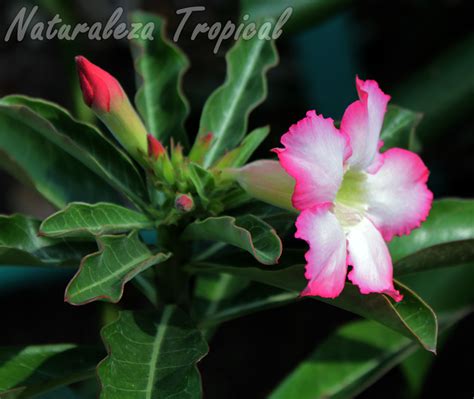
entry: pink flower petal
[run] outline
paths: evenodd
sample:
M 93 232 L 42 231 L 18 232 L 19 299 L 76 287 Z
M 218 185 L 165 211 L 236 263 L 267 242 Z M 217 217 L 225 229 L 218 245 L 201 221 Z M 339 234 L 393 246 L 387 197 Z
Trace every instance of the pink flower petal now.
M 428 189 L 426 184 L 429 172 L 419 156 L 412 152 L 397 148 L 393 148 L 382 154 L 383 166 L 375 175 L 368 175 L 367 186 L 369 194 L 367 214 L 370 219 L 381 232 L 387 242 L 395 235 L 409 234 L 411 230 L 418 227 L 427 217 L 431 208 L 433 197 L 432 192 Z
M 345 235 L 342 228 L 335 216 L 330 210 L 331 204 L 324 204 L 312 209 L 304 210 L 299 216 L 296 222 L 297 231 L 295 237 L 305 240 L 309 244 L 310 248 L 305 255 L 307 263 L 305 276 L 309 281 L 301 296 L 320 296 L 326 298 L 335 298 L 340 294 L 344 287 L 347 270 L 346 258 L 347 256 Z
M 297 181 L 292 199 L 295 208 L 302 210 L 316 206 L 322 203 L 333 201 L 342 181 L 343 173 L 343 164 L 350 154 L 350 148 L 347 137 L 338 131 L 334 126 L 332 118 L 326 119 L 318 115 L 313 111 L 309 111 L 306 117 L 294 125 L 290 127 L 289 132 L 283 135 L 281 141 L 285 148 L 276 150 L 282 167 Z
M 361 81 L 357 76 L 356 81 L 357 90 L 360 99 L 349 105 L 344 114 L 341 123 L 341 131 L 350 136 L 352 150 L 352 154 L 347 163 L 353 168 L 359 170 L 369 170 L 372 174 L 381 166 L 380 160 L 377 156 L 378 152 L 380 134 L 387 106 L 390 96 L 383 93 L 376 82 L 372 80 Z
M 362 294 L 377 293 L 383 293 L 391 296 L 397 302 L 401 301 L 403 297 L 393 286 L 393 269 L 390 254 L 381 234 L 371 222 L 364 217 L 361 222 L 350 229 L 347 238 L 348 242 L 349 262 L 353 267 L 348 276 L 351 281 L 358 286 Z

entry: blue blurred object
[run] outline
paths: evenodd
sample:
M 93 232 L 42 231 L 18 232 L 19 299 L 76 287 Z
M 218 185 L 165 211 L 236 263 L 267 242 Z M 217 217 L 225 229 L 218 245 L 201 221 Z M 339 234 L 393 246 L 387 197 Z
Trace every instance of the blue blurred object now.
M 355 87 L 355 77 L 358 72 L 361 78 L 366 78 L 357 64 L 356 54 L 357 50 L 355 43 L 360 42 L 352 38 L 357 33 L 351 23 L 351 14 L 345 13 L 333 18 L 315 28 L 307 30 L 294 37 L 293 42 L 298 60 L 298 70 L 302 72 L 297 80 L 303 85 L 302 90 L 306 95 L 307 109 L 316 109 L 317 113 L 335 119 L 340 119 L 346 107 L 358 98 Z
M 23 289 L 41 284 L 53 283 L 62 281 L 67 282 L 74 274 L 75 270 L 70 268 L 58 269 L 38 267 L 0 266 L 0 296 L 5 296 L 19 289 Z

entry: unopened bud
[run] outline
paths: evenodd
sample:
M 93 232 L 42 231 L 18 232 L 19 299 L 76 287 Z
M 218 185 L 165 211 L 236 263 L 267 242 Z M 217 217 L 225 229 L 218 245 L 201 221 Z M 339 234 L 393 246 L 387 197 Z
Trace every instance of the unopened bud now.
M 294 210 L 291 199 L 295 185 L 294 179 L 288 175 L 280 165 L 278 161 L 266 160 L 261 160 L 249 164 L 239 169 L 228 169 L 223 172 L 228 176 L 232 176 L 241 186 L 245 191 L 253 197 L 260 200 L 284 209 Z
M 149 134 L 148 135 L 147 137 L 148 141 L 148 155 L 151 159 L 156 160 L 167 153 L 161 142 L 158 140 L 153 136 Z
M 175 202 L 175 206 L 177 210 L 184 213 L 188 213 L 194 209 L 194 202 L 190 194 L 179 194 L 176 198 Z
M 147 152 L 147 134 L 145 126 L 136 112 L 119 82 L 114 77 L 104 70 L 95 65 L 82 56 L 79 56 L 75 59 L 84 100 L 85 102 L 103 122 L 115 136 L 125 149 L 138 161 L 142 161 Z

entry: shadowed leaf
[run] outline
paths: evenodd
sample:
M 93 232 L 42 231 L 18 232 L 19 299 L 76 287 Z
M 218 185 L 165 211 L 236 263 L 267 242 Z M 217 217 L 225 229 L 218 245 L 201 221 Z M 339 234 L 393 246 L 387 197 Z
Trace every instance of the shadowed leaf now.
M 94 377 L 94 368 L 103 353 L 95 348 L 87 347 L 79 347 L 73 344 L 54 344 L 50 345 L 38 345 L 22 347 L 0 347 L 0 398 L 30 398 L 57 388 L 61 386 L 70 384 Z
M 100 399 L 151 399 L 163 399 L 167 398 L 194 399 L 200 398 L 202 393 L 199 373 L 195 365 L 206 355 L 208 348 L 206 343 L 201 334 L 192 323 L 184 312 L 173 306 L 164 307 L 163 313 L 128 312 L 121 312 L 118 320 L 105 327 L 102 331 L 103 340 L 107 347 L 109 354 L 98 366 L 98 374 L 102 386 Z
M 73 198 L 68 201 L 98 202 L 109 199 L 101 193 L 107 193 L 108 187 L 103 185 L 102 180 L 125 195 L 138 206 L 146 207 L 147 194 L 142 176 L 135 167 L 126 154 L 105 137 L 93 126 L 76 121 L 67 111 L 55 104 L 43 100 L 30 98 L 22 96 L 10 96 L 2 99 L 0 103 L 0 110 L 11 119 L 13 132 L 19 129 L 22 133 L 22 147 L 30 143 L 37 159 L 33 164 L 35 158 L 31 159 L 32 166 L 22 158 L 21 165 L 26 164 L 37 185 L 42 182 L 40 173 L 42 164 L 51 164 L 60 170 L 65 169 L 69 171 L 68 160 L 60 165 L 54 162 L 55 157 L 67 157 L 62 155 L 63 151 L 76 160 L 72 163 L 77 170 L 70 171 L 70 182 L 64 183 L 64 188 L 75 184 L 86 193 L 89 186 L 97 191 L 97 200 L 93 200 L 79 197 Z M 80 174 L 86 175 L 89 169 L 103 179 L 90 179 L 86 177 L 81 178 Z M 49 179 L 46 170 L 43 179 Z M 48 186 L 49 180 L 42 183 Z
M 137 107 L 146 124 L 148 131 L 165 144 L 169 144 L 171 138 L 185 146 L 189 143 L 184 126 L 184 121 L 189 112 L 189 107 L 181 88 L 183 75 L 189 65 L 187 58 L 174 44 L 165 37 L 165 27 L 163 19 L 155 15 L 143 12 L 132 12 L 131 17 L 132 22 L 145 24 L 154 23 L 156 35 L 153 40 L 136 39 L 132 41 L 132 48 L 135 60 L 135 66 L 140 87 L 137 92 L 136 99 Z
M 38 236 L 40 222 L 36 219 L 17 214 L 9 216 L 0 216 L 0 264 L 12 266 L 78 266 L 82 258 L 86 255 L 96 250 L 96 243 L 85 241 L 68 241 L 61 239 L 51 239 Z

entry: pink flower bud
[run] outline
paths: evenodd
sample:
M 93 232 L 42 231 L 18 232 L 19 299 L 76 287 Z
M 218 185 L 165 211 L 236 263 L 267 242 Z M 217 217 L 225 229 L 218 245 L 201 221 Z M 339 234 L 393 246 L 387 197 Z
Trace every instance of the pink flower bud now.
M 108 128 L 127 151 L 138 161 L 143 163 L 146 157 L 148 148 L 147 141 L 147 132 L 145 126 L 132 105 L 119 82 L 107 72 L 92 63 L 82 56 L 77 56 L 76 63 L 81 87 L 85 103 L 89 106 Z
M 249 164 L 239 169 L 229 169 L 222 171 L 226 177 L 235 179 L 248 194 L 255 198 L 268 203 L 285 209 L 294 210 L 291 199 L 292 194 L 294 190 L 295 182 L 293 178 L 287 174 L 278 161 L 266 160 L 260 160 Z
M 191 196 L 185 194 L 181 194 L 176 197 L 175 204 L 176 209 L 177 209 L 181 212 L 186 213 L 192 211 L 194 208 L 194 202 Z
M 95 65 L 82 56 L 77 56 L 75 60 L 78 72 L 82 91 L 85 103 L 90 107 L 99 112 L 110 112 L 112 105 L 123 101 L 126 96 L 119 82 L 114 77 L 104 70 Z
M 166 153 L 166 151 L 161 142 L 158 140 L 153 136 L 149 134 L 147 135 L 148 143 L 148 154 L 151 159 L 156 160 Z

